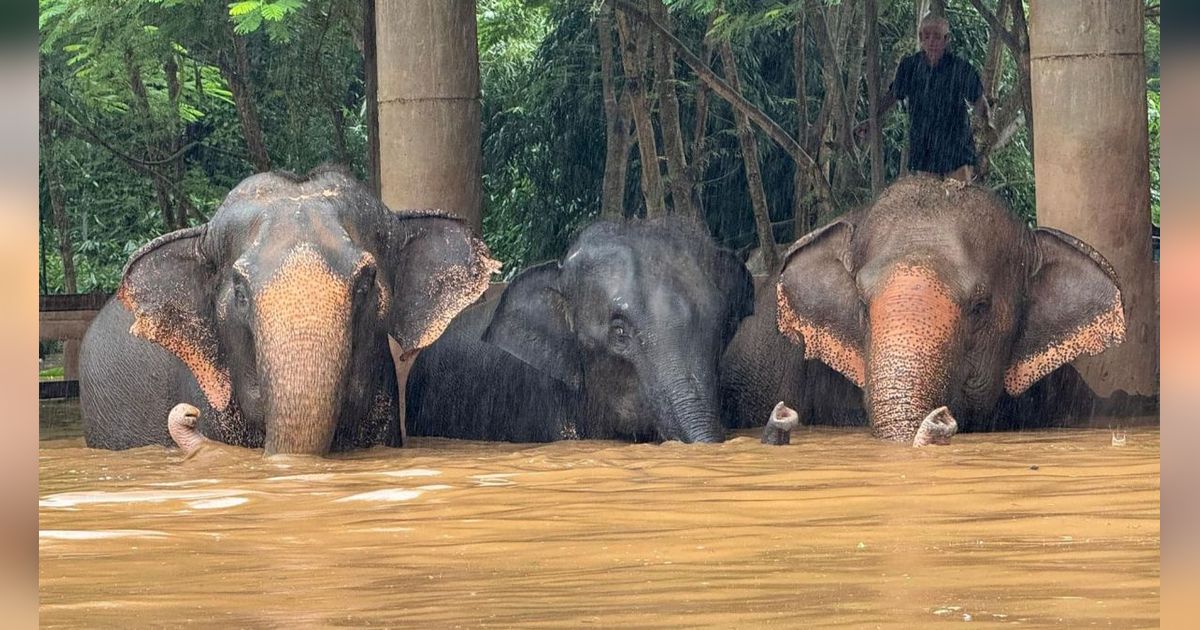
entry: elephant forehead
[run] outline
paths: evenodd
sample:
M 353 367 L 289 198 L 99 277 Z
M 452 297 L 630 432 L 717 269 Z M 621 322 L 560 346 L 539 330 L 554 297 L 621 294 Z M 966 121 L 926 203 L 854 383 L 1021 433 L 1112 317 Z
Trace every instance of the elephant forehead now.
M 912 351 L 931 353 L 950 339 L 962 316 L 950 290 L 935 271 L 921 265 L 903 265 L 896 267 L 883 283 L 881 291 L 869 302 L 869 314 L 872 330 L 879 326 L 887 329 L 886 335 L 883 330 L 873 330 L 871 338 L 872 354 L 889 352 L 888 345 L 897 344 L 892 350 L 902 353 Z
M 263 282 L 256 300 L 257 308 L 261 313 L 293 321 L 317 318 L 325 320 L 348 312 L 350 305 L 349 284 L 345 274 L 336 273 L 312 245 L 306 243 L 293 248 L 287 255 L 281 265 Z M 359 259 L 359 265 L 369 263 L 365 256 Z

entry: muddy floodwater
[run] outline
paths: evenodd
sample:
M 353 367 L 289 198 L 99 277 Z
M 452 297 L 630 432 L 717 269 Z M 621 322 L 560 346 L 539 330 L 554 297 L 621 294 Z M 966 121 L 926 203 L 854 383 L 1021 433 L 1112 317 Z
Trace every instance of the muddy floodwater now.
M 748 431 L 721 445 L 635 445 L 597 441 L 525 446 L 417 438 L 410 449 L 375 449 L 330 459 L 288 458 L 266 460 L 256 451 L 209 451 L 185 461 L 177 451 L 153 447 L 117 453 L 85 449 L 80 438 L 44 430 L 40 453 L 40 614 L 43 627 L 171 627 L 188 624 L 228 627 L 719 627 L 924 627 L 944 623 L 1038 627 L 1157 627 L 1159 604 L 1159 431 L 1154 425 L 1128 429 L 1123 446 L 1115 446 L 1109 428 L 955 436 L 953 445 L 919 450 L 882 445 L 860 430 L 798 428 L 789 446 L 765 447 Z

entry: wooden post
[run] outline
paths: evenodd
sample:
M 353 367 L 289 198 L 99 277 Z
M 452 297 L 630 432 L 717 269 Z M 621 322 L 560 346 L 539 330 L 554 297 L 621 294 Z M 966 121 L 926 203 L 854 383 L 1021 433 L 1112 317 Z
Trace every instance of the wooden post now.
M 1102 253 L 1115 268 L 1120 279 L 1126 308 L 1127 332 L 1125 343 L 1093 357 L 1075 361 L 1088 384 L 1102 396 L 1119 389 L 1131 394 L 1156 395 L 1158 391 L 1158 335 L 1149 202 L 1148 134 L 1143 43 L 1143 3 L 1139 0 L 1082 0 L 1075 2 L 1031 2 L 1029 21 L 1032 101 L 1038 132 L 1034 144 L 1037 213 L 1039 224 L 1062 229 L 1086 241 Z

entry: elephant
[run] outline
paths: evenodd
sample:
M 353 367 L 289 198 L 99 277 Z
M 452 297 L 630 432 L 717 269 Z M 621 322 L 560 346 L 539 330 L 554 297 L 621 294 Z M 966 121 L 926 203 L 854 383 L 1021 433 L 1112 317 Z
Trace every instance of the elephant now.
M 726 435 L 719 419 L 717 367 L 720 357 L 737 326 L 753 307 L 753 281 L 735 254 L 718 248 L 704 228 L 689 220 L 594 222 L 579 233 L 562 259 L 530 267 L 518 275 L 498 298 L 466 309 L 439 340 L 418 355 L 407 384 L 408 431 L 413 435 L 521 442 L 545 442 L 566 439 L 614 439 L 637 441 L 721 442 Z
M 117 450 L 148 445 L 172 446 L 167 413 L 180 402 L 197 408 L 194 430 L 202 437 L 225 444 L 264 449 L 264 453 L 315 454 L 379 445 L 401 445 L 398 389 L 389 338 L 408 356 L 434 342 L 455 315 L 483 294 L 498 264 L 463 221 L 437 210 L 390 211 L 361 183 L 340 167 L 322 165 L 304 177 L 281 171 L 251 175 L 232 189 L 207 223 L 159 236 L 135 252 L 126 265 L 116 294 L 98 313 L 86 333 L 80 349 L 80 395 L 85 442 L 90 447 Z
M 1097 251 L 1079 239 L 1053 228 L 1030 228 L 987 188 L 920 175 L 900 179 L 885 188 L 871 205 L 849 213 L 799 239 L 786 253 L 781 267 L 767 282 L 776 288 L 770 304 L 747 321 L 722 361 L 722 378 L 729 416 L 742 423 L 765 420 L 775 400 L 789 400 L 809 422 L 821 422 L 823 389 L 831 391 L 840 408 L 823 410 L 852 424 L 866 423 L 877 438 L 904 443 L 942 443 L 953 430 L 974 431 L 1026 428 L 1088 413 L 1092 392 L 1068 363 L 1079 356 L 1096 354 L 1124 340 L 1125 322 L 1121 290 L 1115 270 Z M 915 439 L 924 418 L 930 431 Z M 856 401 L 845 396 L 848 391 L 858 392 Z

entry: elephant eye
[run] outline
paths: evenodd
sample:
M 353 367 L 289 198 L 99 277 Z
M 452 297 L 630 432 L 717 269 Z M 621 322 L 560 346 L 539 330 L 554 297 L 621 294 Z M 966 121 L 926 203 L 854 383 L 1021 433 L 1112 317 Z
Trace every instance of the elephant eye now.
M 248 292 L 243 280 L 239 277 L 234 284 L 233 294 L 235 307 L 244 312 L 248 307 L 249 303 Z
M 610 343 L 615 349 L 621 350 L 628 349 L 632 343 L 632 338 L 628 323 L 619 318 L 615 318 L 610 324 L 608 335 Z
M 374 268 L 366 267 L 360 272 L 356 281 L 355 290 L 356 294 L 363 296 L 370 292 L 374 286 L 375 282 L 376 273 Z
M 970 310 L 970 316 L 974 318 L 978 318 L 987 314 L 990 310 L 991 304 L 989 299 L 979 299 L 974 302 Z

